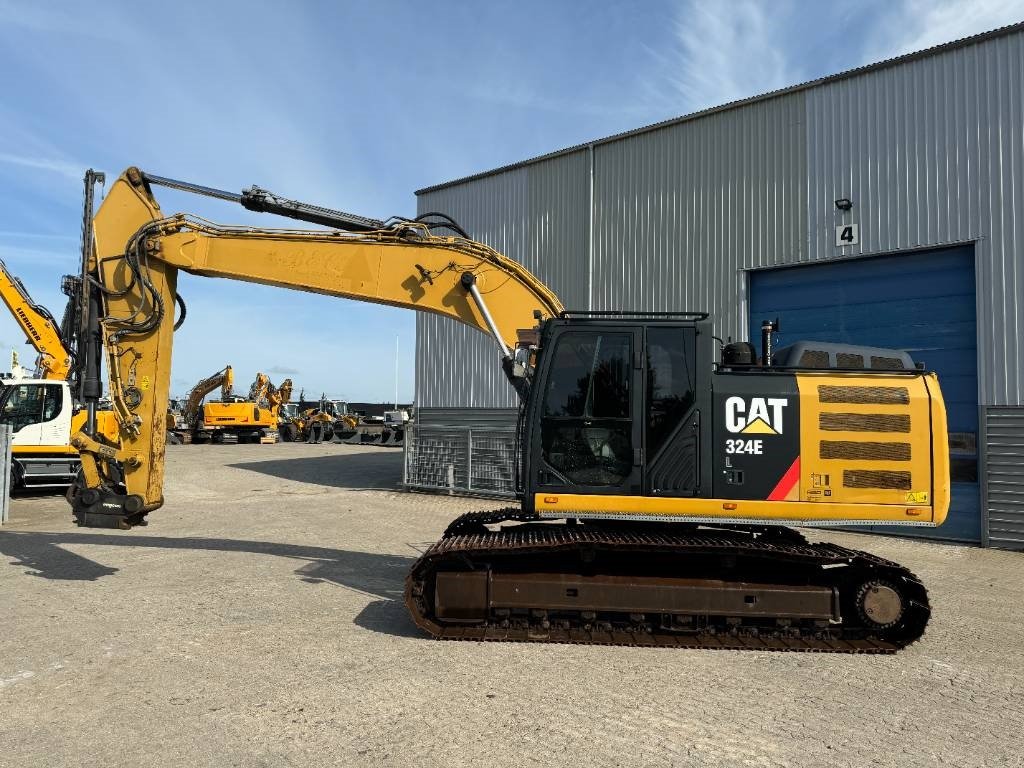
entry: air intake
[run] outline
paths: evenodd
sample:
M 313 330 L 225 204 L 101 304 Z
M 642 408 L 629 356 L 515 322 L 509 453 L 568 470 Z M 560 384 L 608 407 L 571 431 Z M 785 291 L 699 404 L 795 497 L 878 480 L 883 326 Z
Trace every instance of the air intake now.
M 819 415 L 819 427 L 822 431 L 881 432 L 909 433 L 911 424 L 910 415 L 900 414 L 867 414 L 824 412 Z
M 849 488 L 896 490 L 911 490 L 911 473 L 900 471 L 854 470 L 843 470 L 843 486 Z
M 911 448 L 910 443 L 892 442 L 820 441 L 820 459 L 827 459 L 862 461 L 911 461 Z
M 909 390 L 905 387 L 867 386 L 842 386 L 820 385 L 818 389 L 820 403 L 870 404 L 887 405 L 908 405 L 910 401 Z

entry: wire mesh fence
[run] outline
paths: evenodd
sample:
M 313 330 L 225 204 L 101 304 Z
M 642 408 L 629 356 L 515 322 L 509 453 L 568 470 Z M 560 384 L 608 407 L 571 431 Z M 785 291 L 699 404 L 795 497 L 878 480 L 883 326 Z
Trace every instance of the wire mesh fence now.
M 411 425 L 405 435 L 403 483 L 409 487 L 465 494 L 510 497 L 515 495 L 516 471 L 515 433 L 513 429 L 486 429 L 462 427 Z

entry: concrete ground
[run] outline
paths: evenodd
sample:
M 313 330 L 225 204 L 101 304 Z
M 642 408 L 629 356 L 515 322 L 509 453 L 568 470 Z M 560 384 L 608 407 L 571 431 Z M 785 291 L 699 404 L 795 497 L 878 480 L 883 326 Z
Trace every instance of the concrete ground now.
M 399 492 L 399 450 L 336 445 L 174 446 L 169 449 L 165 508 L 152 514 L 149 526 L 128 532 L 76 529 L 60 496 L 14 499 L 11 523 L 0 531 L 0 766 L 527 766 L 704 766 L 1022 765 L 1021 727 L 1024 722 L 1024 559 L 1021 555 L 887 538 L 830 533 L 826 537 L 909 565 L 929 586 L 935 613 L 924 640 L 893 657 L 436 642 L 423 637 L 407 618 L 400 594 L 409 564 L 457 514 L 493 503 Z

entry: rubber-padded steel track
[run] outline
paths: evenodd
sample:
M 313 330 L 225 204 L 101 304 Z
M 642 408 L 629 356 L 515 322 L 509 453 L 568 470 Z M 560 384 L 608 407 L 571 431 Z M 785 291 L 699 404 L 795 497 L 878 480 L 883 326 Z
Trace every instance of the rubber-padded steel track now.
M 894 653 L 922 636 L 930 614 L 926 589 L 906 568 L 870 554 L 827 543 L 810 544 L 795 538 L 759 536 L 760 531 L 700 529 L 640 524 L 629 526 L 575 525 L 527 523 L 491 531 L 485 526 L 502 521 L 531 519 L 518 509 L 468 514 L 453 522 L 444 536 L 417 560 L 406 581 L 405 601 L 416 624 L 437 639 L 462 640 L 553 642 L 721 649 L 869 653 Z M 484 571 L 496 574 L 560 573 L 569 575 L 585 573 L 711 578 L 731 582 L 829 587 L 837 592 L 841 621 L 793 621 L 772 617 L 686 617 L 691 623 L 681 630 L 669 615 L 619 613 L 598 616 L 561 611 L 504 612 L 476 622 L 442 620 L 436 616 L 434 590 L 437 572 Z M 871 625 L 856 604 L 865 584 L 885 583 L 898 590 L 904 605 L 899 621 L 885 627 Z

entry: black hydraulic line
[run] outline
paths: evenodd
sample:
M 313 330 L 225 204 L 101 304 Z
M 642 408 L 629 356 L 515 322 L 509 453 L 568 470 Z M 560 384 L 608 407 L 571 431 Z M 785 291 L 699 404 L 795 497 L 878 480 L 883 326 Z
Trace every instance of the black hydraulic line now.
M 141 172 L 142 178 L 146 183 L 238 203 L 247 209 L 256 212 L 269 213 L 345 231 L 360 232 L 375 231 L 386 227 L 383 221 L 282 197 L 254 185 L 240 194 L 183 181 Z
M 178 319 L 173 326 L 173 330 L 178 330 L 184 322 L 187 315 L 187 308 L 184 300 L 177 292 L 175 295 L 175 299 L 181 311 Z
M 240 201 L 244 208 L 253 211 L 271 213 L 336 229 L 354 232 L 365 232 L 383 229 L 385 225 L 383 221 L 281 197 L 261 188 L 254 186 L 243 191 Z
M 95 434 L 96 426 L 96 408 L 103 391 L 102 382 L 100 377 L 103 342 L 99 319 L 101 314 L 99 292 L 91 288 L 84 300 L 87 307 L 87 324 L 84 334 L 84 343 L 79 343 L 84 352 L 84 369 L 80 384 L 81 388 L 80 397 L 87 405 L 87 422 L 86 431 L 90 434 Z
M 100 377 L 103 342 L 100 326 L 101 306 L 100 292 L 89 283 L 89 262 L 93 252 L 93 222 L 95 185 L 105 183 L 105 174 L 89 169 L 84 176 L 84 196 L 81 247 L 81 287 L 77 294 L 79 319 L 75 331 L 76 343 L 74 347 L 77 354 L 76 366 L 78 371 L 75 382 L 78 398 L 87 404 L 87 420 L 84 430 L 89 434 L 96 435 L 96 414 L 98 402 L 103 392 L 102 381 Z
M 425 223 L 432 229 L 439 226 L 450 229 L 466 239 L 472 239 L 462 227 L 449 215 L 439 212 L 427 212 L 416 217 L 415 221 Z M 436 217 L 443 220 L 439 222 L 431 222 L 425 221 L 431 217 Z

